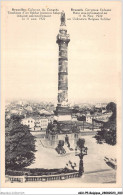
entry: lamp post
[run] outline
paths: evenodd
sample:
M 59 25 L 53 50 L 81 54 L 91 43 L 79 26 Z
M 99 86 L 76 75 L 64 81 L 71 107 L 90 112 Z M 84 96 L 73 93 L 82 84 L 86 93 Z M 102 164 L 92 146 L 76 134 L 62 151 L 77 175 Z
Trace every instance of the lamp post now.
M 83 175 L 84 171 L 83 160 L 83 156 L 88 154 L 87 153 L 88 148 L 86 147 L 84 147 L 85 141 L 85 139 L 78 139 L 77 144 L 77 148 L 79 148 L 80 152 L 79 154 L 77 153 L 74 155 L 79 156 L 80 160 L 79 167 L 79 176 L 81 177 Z

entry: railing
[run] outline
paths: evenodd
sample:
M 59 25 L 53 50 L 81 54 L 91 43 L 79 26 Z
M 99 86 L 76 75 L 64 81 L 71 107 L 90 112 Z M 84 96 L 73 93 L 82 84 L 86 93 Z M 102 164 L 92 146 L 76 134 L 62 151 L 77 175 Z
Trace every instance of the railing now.
M 41 182 L 39 181 L 43 182 L 57 180 L 65 180 L 67 179 L 79 177 L 79 172 L 75 172 L 73 173 L 69 173 L 54 175 L 34 176 L 6 176 L 8 180 L 12 183 L 17 182 L 22 182 L 20 183 L 27 182 Z
M 24 177 L 20 176 L 8 176 L 6 177 L 8 182 L 9 180 L 11 183 L 18 182 L 23 183 L 25 181 Z

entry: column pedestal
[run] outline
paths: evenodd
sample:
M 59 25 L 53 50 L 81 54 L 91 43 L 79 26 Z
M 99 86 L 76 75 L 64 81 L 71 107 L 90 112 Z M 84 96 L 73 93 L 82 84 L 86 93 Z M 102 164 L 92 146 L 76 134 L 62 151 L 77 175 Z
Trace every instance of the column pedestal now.
M 54 111 L 56 118 L 56 120 L 59 121 L 71 121 L 72 119 L 72 112 L 70 108 L 71 107 L 65 106 L 59 106 L 59 104 L 56 108 L 55 113 Z

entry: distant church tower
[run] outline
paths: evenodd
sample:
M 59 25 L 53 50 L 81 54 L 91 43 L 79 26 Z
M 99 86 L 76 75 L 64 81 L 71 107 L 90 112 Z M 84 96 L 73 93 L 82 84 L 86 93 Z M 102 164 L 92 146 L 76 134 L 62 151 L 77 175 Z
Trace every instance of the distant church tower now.
M 70 43 L 70 38 L 68 33 L 67 35 L 66 23 L 65 18 L 65 14 L 63 10 L 61 13 L 61 23 L 59 31 L 59 33 L 57 36 L 56 44 L 57 43 L 59 47 L 59 53 L 58 62 L 59 60 L 58 69 L 58 102 L 55 113 L 58 121 L 71 120 L 71 111 L 68 105 L 68 50 L 67 52 L 68 46 L 69 41 Z

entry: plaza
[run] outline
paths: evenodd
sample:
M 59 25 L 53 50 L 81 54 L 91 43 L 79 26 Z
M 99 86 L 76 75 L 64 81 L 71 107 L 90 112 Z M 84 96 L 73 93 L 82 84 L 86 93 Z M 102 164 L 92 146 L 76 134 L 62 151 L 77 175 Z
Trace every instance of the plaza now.
M 84 135 L 80 134 L 79 137 L 85 139 L 85 145 L 88 149 L 87 155 L 83 157 L 84 167 L 84 173 L 82 177 L 78 178 L 75 178 L 71 179 L 75 182 L 96 183 L 115 183 L 116 181 L 116 171 L 106 164 L 105 160 L 105 157 L 110 158 L 116 158 L 116 146 L 111 146 L 104 143 L 105 144 L 98 144 L 97 145 L 96 140 L 93 136 L 95 135 Z M 67 167 L 67 168 L 72 169 L 69 163 L 70 160 L 74 164 L 76 164 L 75 170 L 79 170 L 79 160 L 78 156 L 75 156 L 75 148 L 76 144 L 75 143 L 75 139 L 70 139 L 71 147 L 73 148 L 73 152 L 68 150 L 66 144 L 64 147 L 66 151 L 66 154 L 62 155 L 60 155 L 56 152 L 55 148 L 57 144 L 57 141 L 52 141 L 52 142 L 46 139 L 45 136 L 41 138 L 40 139 L 41 136 L 40 133 L 36 139 L 36 149 L 37 151 L 35 155 L 36 157 L 35 162 L 27 168 L 36 168 L 53 169 L 59 169 Z M 60 139 L 65 139 L 65 135 L 60 135 Z M 71 135 L 68 134 L 69 138 Z M 65 182 L 67 181 L 62 181 Z

